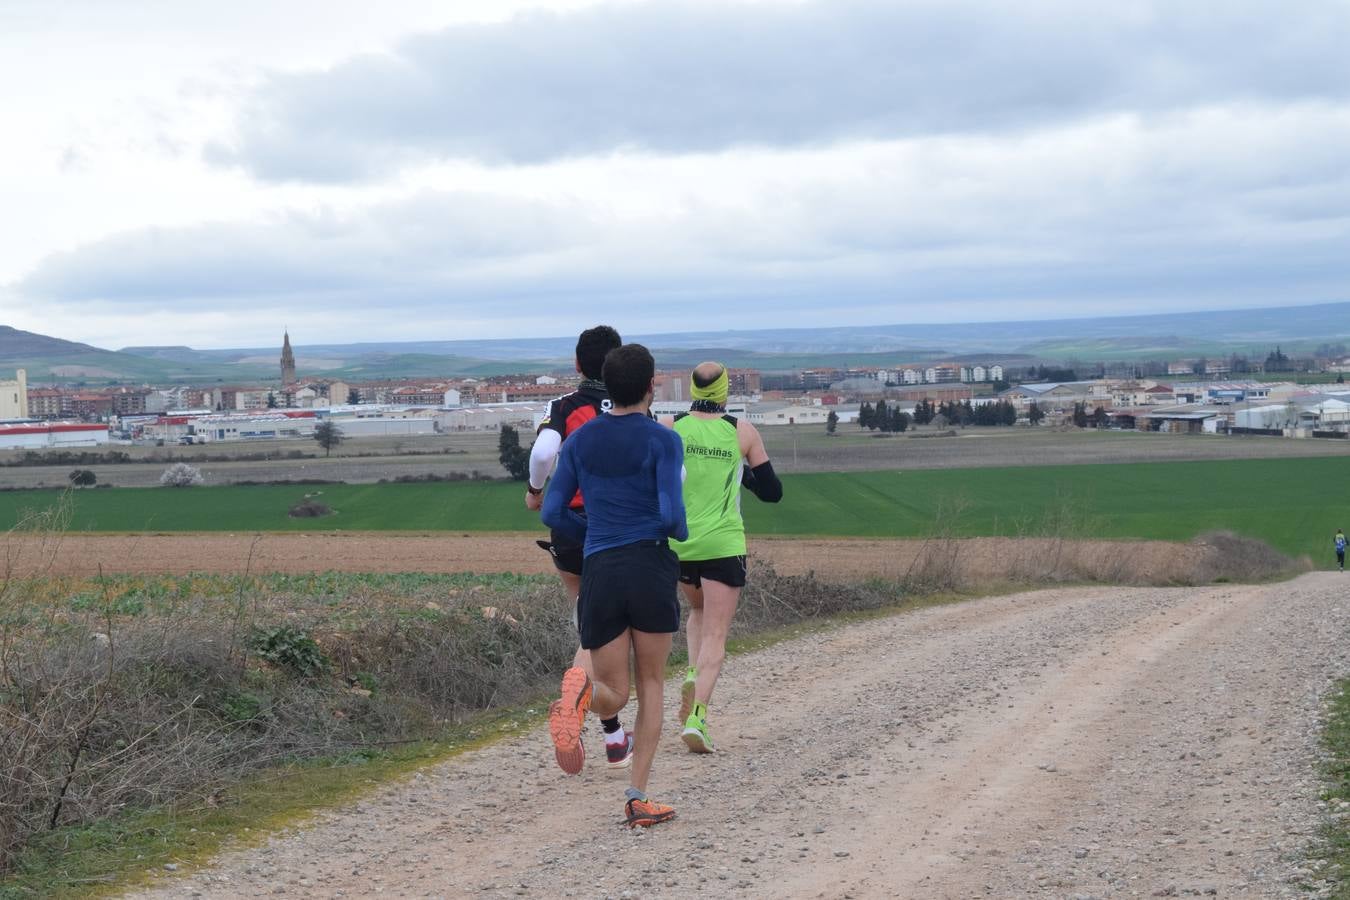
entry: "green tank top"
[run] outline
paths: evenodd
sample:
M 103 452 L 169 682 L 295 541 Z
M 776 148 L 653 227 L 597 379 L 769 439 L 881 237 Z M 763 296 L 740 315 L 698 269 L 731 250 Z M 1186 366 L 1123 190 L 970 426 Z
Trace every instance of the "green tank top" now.
M 698 561 L 745 555 L 746 547 L 740 504 L 740 491 L 743 459 L 738 438 L 736 421 L 731 415 L 711 420 L 686 414 L 676 418 L 674 428 L 683 440 L 686 475 L 683 492 L 689 535 L 687 542 L 672 541 L 671 545 L 682 561 Z

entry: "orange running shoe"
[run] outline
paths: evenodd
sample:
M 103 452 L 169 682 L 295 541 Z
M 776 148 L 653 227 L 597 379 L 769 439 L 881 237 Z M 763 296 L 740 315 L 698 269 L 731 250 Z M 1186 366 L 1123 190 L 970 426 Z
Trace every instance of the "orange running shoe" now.
M 630 828 L 639 827 L 649 827 L 675 818 L 676 812 L 672 807 L 647 799 L 629 798 L 625 804 L 625 824 Z
M 573 775 L 580 773 L 584 765 L 585 754 L 582 739 L 582 726 L 591 701 L 592 687 L 589 677 L 581 667 L 572 667 L 565 672 L 561 685 L 561 697 L 549 706 L 549 728 L 558 764 L 565 773 Z

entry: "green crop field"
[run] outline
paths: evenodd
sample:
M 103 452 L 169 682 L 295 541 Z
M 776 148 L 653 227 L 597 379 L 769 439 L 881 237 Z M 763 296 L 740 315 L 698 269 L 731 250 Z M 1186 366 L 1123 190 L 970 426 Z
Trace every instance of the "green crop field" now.
M 785 501 L 772 507 L 745 495 L 744 506 L 748 527 L 753 535 L 919 537 L 944 529 L 961 536 L 1061 534 L 1067 536 L 1186 540 L 1208 530 L 1225 529 L 1263 539 L 1287 553 L 1308 553 L 1324 564 L 1335 528 L 1350 528 L 1350 463 L 1340 458 L 1309 458 L 806 474 L 787 476 Z M 539 528 L 537 518 L 523 508 L 520 485 L 505 482 L 450 482 L 446 483 L 301 486 L 252 486 L 87 490 L 70 493 L 72 531 L 134 532 L 141 531 L 527 531 Z M 12 527 L 25 512 L 55 504 L 63 494 L 53 491 L 0 492 L 0 528 Z M 320 519 L 290 519 L 288 507 L 314 491 L 337 513 Z

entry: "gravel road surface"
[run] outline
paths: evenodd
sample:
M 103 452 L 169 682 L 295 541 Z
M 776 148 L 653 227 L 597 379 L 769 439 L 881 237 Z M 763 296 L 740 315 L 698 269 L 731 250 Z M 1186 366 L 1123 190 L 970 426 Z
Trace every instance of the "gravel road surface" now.
M 1347 576 L 1316 572 L 1287 583 L 1257 586 L 1055 589 L 936 607 L 841 629 L 730 660 L 709 718 L 718 753 L 691 757 L 668 722 L 652 780 L 652 794 L 677 806 L 681 818 L 643 833 L 619 826 L 624 777 L 594 764 L 572 779 L 557 771 L 543 727 L 447 763 L 252 848 L 228 852 L 209 870 L 172 878 L 141 896 L 461 897 L 993 897 L 1310 896 L 1325 889 L 1301 859 L 1319 823 L 1316 766 L 1319 698 L 1334 678 L 1349 671 Z M 587 726 L 592 760 L 600 751 L 598 725 Z

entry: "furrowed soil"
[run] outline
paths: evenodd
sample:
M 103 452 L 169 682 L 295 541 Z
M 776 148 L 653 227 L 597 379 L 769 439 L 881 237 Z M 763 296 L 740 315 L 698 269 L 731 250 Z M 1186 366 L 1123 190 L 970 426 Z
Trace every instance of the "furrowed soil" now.
M 0 565 L 14 575 L 91 576 L 101 574 L 234 574 L 276 572 L 294 574 L 321 571 L 368 573 L 480 573 L 548 574 L 555 571 L 550 556 L 534 544 L 545 532 L 526 534 L 391 535 L 384 533 L 218 534 L 65 535 L 55 538 L 31 538 L 16 534 L 0 536 Z M 1044 569 L 1060 556 L 1082 562 L 1072 570 L 1083 574 L 1098 571 L 1110 581 L 1183 580 L 1192 568 L 1197 551 L 1194 545 L 1145 541 L 1060 541 L 1052 539 L 980 538 L 946 542 L 944 548 L 965 582 L 986 583 Z M 750 556 L 787 576 L 815 573 L 825 580 L 902 579 L 911 573 L 924 552 L 933 553 L 934 541 L 918 540 L 818 539 L 750 539 Z M 53 555 L 48 540 L 59 540 L 59 550 Z
M 136 896 L 465 897 L 985 897 L 1316 896 L 1330 889 L 1301 860 L 1318 827 L 1317 720 L 1321 692 L 1350 669 L 1345 575 L 1316 572 L 1283 584 L 1192 588 L 1072 588 L 1023 593 L 924 609 L 793 641 L 728 661 L 712 707 L 713 756 L 688 755 L 672 722 L 675 684 L 667 684 L 663 734 L 651 783 L 652 794 L 678 808 L 680 818 L 644 833 L 620 826 L 625 777 L 594 762 L 603 753 L 595 724 L 586 726 L 590 763 L 578 778 L 558 771 L 544 727 L 435 767 L 254 847 L 229 852 L 209 868 L 156 886 Z

